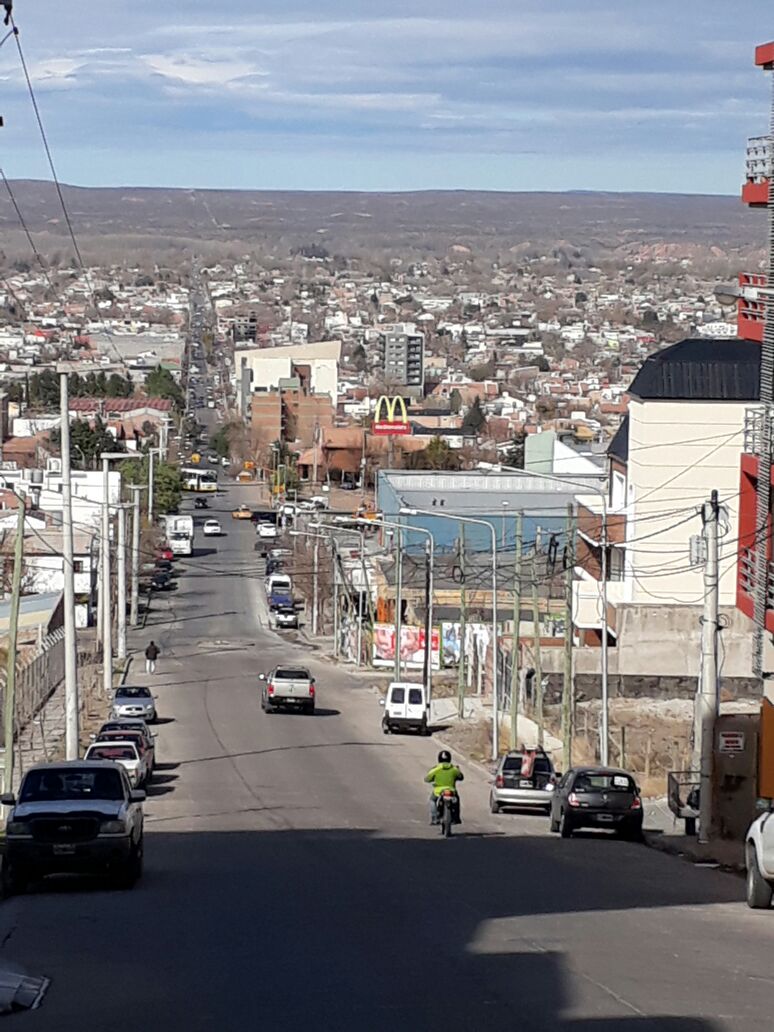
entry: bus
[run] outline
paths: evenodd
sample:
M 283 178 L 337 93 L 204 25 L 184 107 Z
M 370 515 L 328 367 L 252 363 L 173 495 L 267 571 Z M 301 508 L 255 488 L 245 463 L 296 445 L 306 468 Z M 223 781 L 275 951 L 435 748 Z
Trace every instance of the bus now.
M 218 489 L 218 482 L 217 473 L 213 470 L 203 470 L 199 468 L 189 467 L 181 470 L 183 486 L 184 490 L 202 493 L 215 493 Z

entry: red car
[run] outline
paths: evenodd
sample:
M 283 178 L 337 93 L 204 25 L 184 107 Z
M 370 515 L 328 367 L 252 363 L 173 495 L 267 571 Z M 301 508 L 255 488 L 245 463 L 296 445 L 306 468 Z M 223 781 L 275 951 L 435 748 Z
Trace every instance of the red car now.
M 170 561 L 174 559 L 174 554 L 170 548 L 166 547 L 162 547 L 157 549 L 155 554 L 155 558 L 162 559 Z

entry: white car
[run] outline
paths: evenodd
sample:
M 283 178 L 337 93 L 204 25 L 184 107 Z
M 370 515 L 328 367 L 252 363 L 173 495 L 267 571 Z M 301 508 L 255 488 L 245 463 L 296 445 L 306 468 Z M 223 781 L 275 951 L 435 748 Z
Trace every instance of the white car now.
M 203 526 L 203 532 L 204 536 L 220 536 L 222 533 L 222 527 L 218 520 L 214 519 L 207 519 Z
M 97 760 L 115 762 L 124 768 L 128 774 L 131 786 L 135 788 L 145 783 L 150 773 L 146 758 L 141 755 L 135 742 L 131 741 L 113 740 L 109 742 L 97 742 L 89 746 L 84 757 L 84 761 L 93 761 Z
M 277 529 L 275 525 L 270 523 L 260 522 L 257 527 L 257 533 L 259 538 L 268 539 L 277 539 Z
M 747 872 L 746 893 L 746 900 L 749 907 L 755 909 L 768 909 L 771 905 L 774 894 L 774 811 L 767 811 L 754 820 L 748 829 L 746 837 L 745 854 Z

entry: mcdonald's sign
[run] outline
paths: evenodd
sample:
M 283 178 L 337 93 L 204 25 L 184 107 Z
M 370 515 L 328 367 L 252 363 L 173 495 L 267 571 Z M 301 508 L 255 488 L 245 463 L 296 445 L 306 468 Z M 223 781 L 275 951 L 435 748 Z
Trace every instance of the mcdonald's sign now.
M 408 420 L 405 399 L 399 395 L 393 398 L 382 396 L 377 401 L 372 428 L 372 433 L 379 436 L 406 435 L 411 433 L 411 428 Z

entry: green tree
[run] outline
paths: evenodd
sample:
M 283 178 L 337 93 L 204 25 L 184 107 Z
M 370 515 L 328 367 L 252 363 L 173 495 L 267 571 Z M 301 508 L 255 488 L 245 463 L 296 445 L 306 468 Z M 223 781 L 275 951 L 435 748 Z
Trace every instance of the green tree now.
M 502 459 L 503 464 L 515 468 L 520 469 L 524 469 L 525 445 L 526 434 L 522 431 L 518 431 L 514 436 L 507 451 L 503 454 Z
M 450 407 L 450 411 L 454 414 L 458 414 L 462 406 L 462 397 L 458 389 L 454 388 L 451 392 L 449 397 Z
M 405 456 L 404 464 L 406 469 L 415 470 L 455 470 L 460 468 L 460 459 L 445 441 L 439 437 L 434 437 L 423 451 L 410 453 Z
M 29 404 L 35 408 L 47 408 L 58 407 L 60 395 L 59 378 L 57 373 L 53 370 L 44 370 L 39 373 L 34 373 L 29 379 Z
M 227 458 L 230 454 L 230 429 L 227 425 L 219 429 L 211 439 L 210 443 L 213 450 L 217 453 L 220 458 Z
M 182 481 L 179 468 L 167 462 L 154 462 L 154 490 L 153 507 L 154 515 L 172 512 L 178 509 L 182 494 Z M 136 459 L 126 460 L 120 464 L 124 484 L 148 485 L 149 457 L 145 455 Z
M 173 376 L 170 371 L 159 365 L 147 377 L 145 383 L 145 392 L 147 396 L 167 399 L 172 401 L 176 409 L 180 412 L 184 407 L 184 395 L 182 389 Z
M 471 367 L 468 374 L 473 381 L 480 382 L 494 377 L 496 369 L 494 360 L 490 360 L 484 363 Z
M 107 380 L 106 389 L 106 393 L 108 397 L 119 398 L 126 398 L 131 396 L 133 392 L 133 383 L 130 376 L 125 377 L 113 372 Z
M 482 429 L 486 426 L 486 417 L 482 409 L 480 397 L 476 396 L 471 406 L 464 417 L 462 424 L 462 430 L 465 435 L 470 436 L 478 435 Z
M 98 415 L 92 427 L 87 421 L 77 419 L 72 422 L 70 428 L 70 443 L 71 461 L 74 467 L 97 469 L 99 455 L 104 451 L 120 451 L 124 450 L 122 442 L 115 439 Z M 61 446 L 61 431 L 57 429 L 51 433 L 51 441 L 57 446 Z

